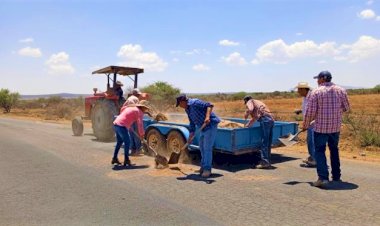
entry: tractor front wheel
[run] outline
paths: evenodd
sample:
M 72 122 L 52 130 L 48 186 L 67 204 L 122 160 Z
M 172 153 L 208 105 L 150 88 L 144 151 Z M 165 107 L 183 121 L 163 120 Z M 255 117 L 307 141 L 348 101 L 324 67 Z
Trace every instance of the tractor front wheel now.
M 75 117 L 72 121 L 72 129 L 74 136 L 82 136 L 83 134 L 83 130 L 84 128 L 82 118 L 79 116 Z

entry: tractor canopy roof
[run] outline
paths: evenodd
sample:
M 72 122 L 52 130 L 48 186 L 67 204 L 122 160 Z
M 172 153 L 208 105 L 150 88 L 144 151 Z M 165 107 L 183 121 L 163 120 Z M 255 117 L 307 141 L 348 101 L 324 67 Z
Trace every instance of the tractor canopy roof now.
M 92 74 L 117 74 L 125 76 L 132 75 L 134 75 L 145 72 L 144 71 L 144 69 L 138 68 L 127 67 L 115 66 L 109 66 L 102 69 L 97 70 L 92 72 Z

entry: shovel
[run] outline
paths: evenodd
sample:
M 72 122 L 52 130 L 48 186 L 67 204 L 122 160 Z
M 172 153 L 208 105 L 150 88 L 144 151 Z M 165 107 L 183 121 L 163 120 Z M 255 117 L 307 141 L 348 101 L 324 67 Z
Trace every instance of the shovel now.
M 151 147 L 149 145 L 145 139 L 140 139 L 144 149 L 150 151 L 154 153 L 155 159 L 156 164 L 159 164 L 166 167 L 167 165 L 168 167 L 168 162 L 166 158 L 164 156 L 160 155 Z M 139 136 L 135 131 L 131 130 L 138 138 Z
M 297 141 L 295 141 L 295 140 L 301 132 L 305 131 L 303 130 L 301 130 L 296 133 L 297 134 L 291 135 L 287 138 L 278 138 L 280 142 L 286 146 L 291 146 L 299 142 Z
M 177 164 L 179 161 L 180 156 L 183 150 L 185 150 L 189 145 L 188 141 L 186 144 L 182 146 L 178 152 L 172 152 L 170 157 L 169 160 L 168 164 Z M 198 131 L 202 131 L 206 125 L 205 122 L 200 128 Z

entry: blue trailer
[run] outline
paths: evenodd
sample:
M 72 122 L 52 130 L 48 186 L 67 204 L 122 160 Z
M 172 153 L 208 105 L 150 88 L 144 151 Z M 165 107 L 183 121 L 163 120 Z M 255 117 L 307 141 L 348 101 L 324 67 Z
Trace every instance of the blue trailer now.
M 146 139 L 149 145 L 156 150 L 165 150 L 169 156 L 171 152 L 178 152 L 180 149 L 186 142 L 189 136 L 189 123 L 178 122 L 182 117 L 186 122 L 187 116 L 184 114 L 169 114 L 169 121 L 155 121 L 148 117 L 144 117 L 144 128 L 146 131 Z M 253 152 L 260 150 L 262 136 L 259 123 L 255 122 L 253 126 L 249 128 L 218 128 L 214 148 L 214 152 L 220 152 L 234 155 L 238 155 Z M 275 146 L 280 144 L 279 138 L 291 134 L 295 134 L 298 129 L 298 124 L 294 122 L 275 121 L 272 144 Z M 199 150 L 199 132 L 197 132 L 192 144 L 189 146 L 189 150 Z M 246 120 L 238 118 L 221 118 L 223 119 L 239 123 L 245 123 Z

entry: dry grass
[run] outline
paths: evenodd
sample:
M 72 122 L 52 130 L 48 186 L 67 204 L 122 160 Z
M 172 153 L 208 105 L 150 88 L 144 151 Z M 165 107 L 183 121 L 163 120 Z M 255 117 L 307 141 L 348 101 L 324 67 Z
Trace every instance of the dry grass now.
M 15 108 L 7 115 L 11 117 L 19 117 L 38 120 L 53 120 L 58 122 L 67 123 L 75 116 L 84 116 L 84 105 L 77 100 L 73 100 L 74 103 L 65 101 L 50 102 L 47 106 L 39 103 L 31 103 Z M 360 141 L 360 136 L 351 129 L 349 124 L 344 124 L 342 128 L 340 144 L 341 151 L 352 156 L 361 157 L 375 158 L 380 156 L 380 148 L 371 146 L 363 147 Z M 380 94 L 366 94 L 364 95 L 350 95 L 349 98 L 351 106 L 351 115 L 364 122 L 368 121 L 365 117 L 375 117 L 380 123 Z M 263 100 L 275 115 L 277 120 L 292 121 L 297 121 L 301 124 L 302 116 L 294 115 L 293 111 L 300 108 L 302 100 L 301 98 L 275 98 Z M 213 102 L 214 106 L 214 110 L 219 116 L 226 117 L 235 117 L 242 118 L 244 114 L 245 108 L 243 101 L 221 101 L 219 102 Z M 302 149 L 305 149 L 305 134 L 300 135 Z M 177 108 L 167 109 L 167 112 L 177 112 L 184 113 L 182 109 Z M 379 125 L 374 125 L 379 128 Z

